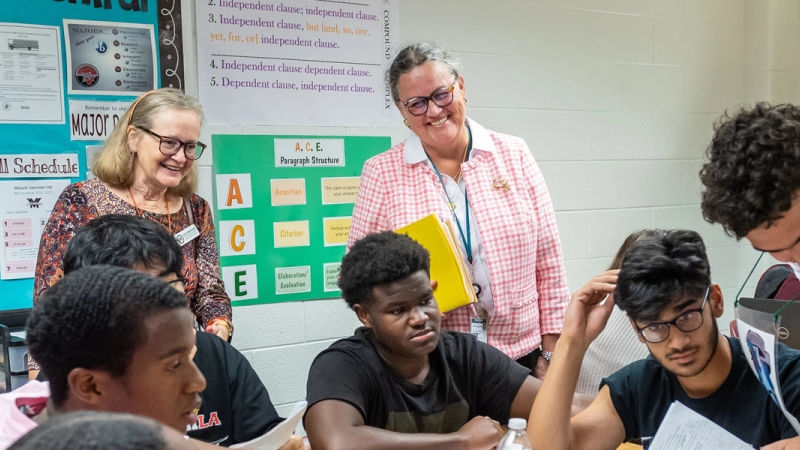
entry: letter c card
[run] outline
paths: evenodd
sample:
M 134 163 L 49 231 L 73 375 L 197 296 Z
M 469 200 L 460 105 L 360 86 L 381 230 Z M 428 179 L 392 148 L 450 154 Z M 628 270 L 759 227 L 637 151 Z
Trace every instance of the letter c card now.
M 256 249 L 254 220 L 241 220 L 223 221 L 219 221 L 220 251 L 220 256 L 228 256 L 251 255 L 256 254 Z

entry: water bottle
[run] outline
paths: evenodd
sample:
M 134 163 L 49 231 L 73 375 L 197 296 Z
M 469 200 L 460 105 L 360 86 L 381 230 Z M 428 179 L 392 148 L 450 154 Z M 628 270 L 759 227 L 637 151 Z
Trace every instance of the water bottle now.
M 513 418 L 509 420 L 508 426 L 509 430 L 497 446 L 497 450 L 533 450 L 533 446 L 526 432 L 527 423 L 525 419 L 519 418 Z

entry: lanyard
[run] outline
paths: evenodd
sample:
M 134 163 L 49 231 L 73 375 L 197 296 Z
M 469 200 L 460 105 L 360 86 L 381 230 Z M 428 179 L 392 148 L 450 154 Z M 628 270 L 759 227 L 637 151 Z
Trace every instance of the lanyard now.
M 454 209 L 450 209 L 456 223 L 466 252 L 469 264 L 472 264 L 473 260 L 471 241 L 469 210 L 469 204 L 466 186 L 465 184 L 464 192 L 465 208 L 466 230 L 466 236 Z M 437 175 L 446 197 L 447 197 L 447 191 L 441 174 L 426 151 L 426 154 Z M 464 161 L 466 162 L 469 157 L 469 153 L 472 148 L 472 138 L 471 131 L 467 127 L 469 134 L 469 140 Z

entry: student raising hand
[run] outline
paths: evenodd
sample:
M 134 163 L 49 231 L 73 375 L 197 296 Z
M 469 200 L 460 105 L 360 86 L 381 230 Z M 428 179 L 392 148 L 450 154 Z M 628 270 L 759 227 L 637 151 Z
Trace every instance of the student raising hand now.
M 605 326 L 614 306 L 613 293 L 616 287 L 619 270 L 610 270 L 596 276 L 582 287 L 573 293 L 565 315 L 565 319 L 562 332 L 562 337 L 569 337 L 585 348 L 598 336 Z

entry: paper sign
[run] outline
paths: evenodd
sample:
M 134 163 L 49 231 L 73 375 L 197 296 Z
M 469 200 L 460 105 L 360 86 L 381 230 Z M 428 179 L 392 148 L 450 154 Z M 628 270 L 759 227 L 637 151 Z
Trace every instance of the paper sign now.
M 133 102 L 111 102 L 97 101 L 69 100 L 69 112 L 70 116 L 69 121 L 71 140 L 80 140 L 101 141 L 107 139 L 111 132 L 122 117 L 126 112 Z
M 217 208 L 221 210 L 228 209 L 251 208 L 253 204 L 250 173 L 242 173 L 240 174 L 220 174 L 216 175 L 216 186 Z
M 32 181 L 4 181 L 0 182 L 0 216 L 0 223 L 2 230 L 0 242 L 0 279 L 33 278 L 42 230 L 50 215 L 59 195 L 70 182 L 65 179 L 49 179 Z
M 220 250 L 220 256 L 251 255 L 256 253 L 255 230 L 255 225 L 254 220 L 241 220 L 237 221 L 219 221 Z
M 258 298 L 257 270 L 256 265 L 244 265 L 240 266 L 236 266 L 222 267 L 222 276 L 226 292 L 232 300 L 244 300 Z
M 331 204 L 353 204 L 355 202 L 360 185 L 360 177 L 342 177 L 338 178 L 321 178 L 322 196 L 322 203 L 326 205 Z
M 0 65 L 3 75 L 0 91 L 0 123 L 56 123 L 61 124 L 65 122 L 63 80 L 60 31 L 59 27 L 12 23 L 0 23 Z
M 306 204 L 306 190 L 304 177 L 297 179 L 272 179 L 270 182 L 271 202 L 272 206 L 301 205 Z
M 0 156 L 0 178 L 74 178 L 79 176 L 78 159 L 78 155 L 73 153 L 67 154 L 10 154 Z
M 275 167 L 282 168 L 337 167 L 345 167 L 345 162 L 344 139 L 299 140 L 289 139 L 274 139 L 274 145 Z
M 340 291 L 337 284 L 341 266 L 341 263 L 328 263 L 323 265 L 324 287 L 324 292 L 329 292 Z
M 276 278 L 275 282 L 277 294 L 284 294 L 302 292 L 309 292 L 311 288 L 310 266 L 301 266 L 297 267 L 275 268 Z
M 274 222 L 274 244 L 275 248 L 309 246 L 310 244 L 309 229 L 309 225 L 308 221 L 293 221 L 289 222 Z
M 352 217 L 336 217 L 332 218 L 323 218 L 324 240 L 325 247 L 326 246 L 346 245 L 349 233 L 352 223 Z

